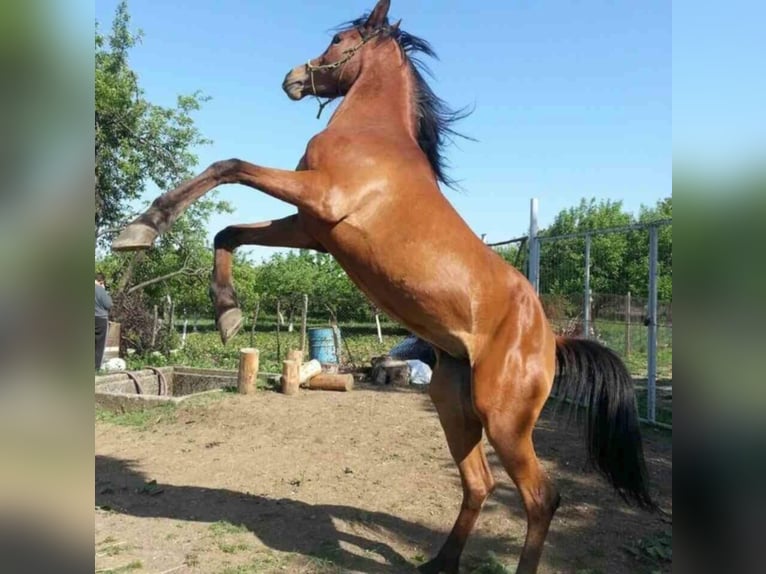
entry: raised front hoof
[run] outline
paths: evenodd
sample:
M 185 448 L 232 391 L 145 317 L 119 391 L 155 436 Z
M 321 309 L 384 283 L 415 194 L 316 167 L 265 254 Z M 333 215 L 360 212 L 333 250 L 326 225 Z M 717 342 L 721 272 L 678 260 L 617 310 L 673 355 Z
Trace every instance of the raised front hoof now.
M 433 559 L 421 565 L 416 569 L 422 574 L 458 574 L 459 571 L 458 564 L 447 565 L 444 560 L 438 556 Z
M 224 312 L 218 319 L 218 328 L 222 341 L 224 345 L 233 337 L 237 334 L 241 327 L 243 322 L 242 313 L 239 308 L 231 308 Z
M 142 223 L 131 223 L 113 241 L 111 246 L 113 251 L 129 251 L 142 250 L 151 247 L 158 234 L 154 228 Z

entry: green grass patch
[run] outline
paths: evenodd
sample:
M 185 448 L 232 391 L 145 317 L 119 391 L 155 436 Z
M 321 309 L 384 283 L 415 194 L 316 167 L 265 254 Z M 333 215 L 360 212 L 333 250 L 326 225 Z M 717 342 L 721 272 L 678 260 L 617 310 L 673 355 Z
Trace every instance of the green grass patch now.
M 672 563 L 672 530 L 669 528 L 625 545 L 624 548 L 637 559 L 650 561 L 655 564 L 668 563 Z
M 221 536 L 229 534 L 248 533 L 248 528 L 243 525 L 238 525 L 225 521 L 219 521 L 214 523 L 210 524 L 209 529 L 214 536 Z
M 116 412 L 97 405 L 95 411 L 95 421 L 121 426 L 133 427 L 142 430 L 146 430 L 154 426 L 163 422 L 175 422 L 178 408 L 173 404 L 163 404 L 155 407 L 139 410 L 124 412 Z
M 241 542 L 237 543 L 230 543 L 218 542 L 218 548 L 223 552 L 229 554 L 233 554 L 247 550 L 250 547 L 246 544 Z
M 489 551 L 485 557 L 481 558 L 472 557 L 467 560 L 468 564 L 466 566 L 467 571 L 471 574 L 510 574 L 516 570 L 509 565 L 507 566 L 502 563 L 495 553 Z
M 138 570 L 143 569 L 143 563 L 139 560 L 135 560 L 125 565 L 116 568 L 100 569 L 95 570 L 95 574 L 124 574 Z

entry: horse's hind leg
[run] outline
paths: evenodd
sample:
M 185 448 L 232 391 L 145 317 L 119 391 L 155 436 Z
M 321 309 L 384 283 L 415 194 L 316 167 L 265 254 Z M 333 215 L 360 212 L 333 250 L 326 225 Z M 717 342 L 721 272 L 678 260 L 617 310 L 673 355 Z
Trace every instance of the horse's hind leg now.
M 517 569 L 517 574 L 532 574 L 536 572 L 551 521 L 560 501 L 558 491 L 543 469 L 536 455 L 532 439 L 533 429 L 549 393 L 552 379 L 552 359 L 542 359 L 542 354 L 509 361 L 508 352 L 521 353 L 518 348 L 514 351 L 503 350 L 496 355 L 487 357 L 475 366 L 473 382 L 474 402 L 477 412 L 481 418 L 489 440 L 504 466 L 519 490 L 527 516 L 527 534 Z
M 304 248 L 324 251 L 323 247 L 308 235 L 301 224 L 300 215 L 296 214 L 282 219 L 251 224 L 228 226 L 216 235 L 214 241 L 214 266 L 210 292 L 215 311 L 217 325 L 224 344 L 238 332 L 242 322 L 242 314 L 239 308 L 232 280 L 232 255 L 234 250 L 241 245 L 259 245 L 279 247 Z
M 471 399 L 471 373 L 469 363 L 465 360 L 457 360 L 441 352 L 429 388 L 430 395 L 435 405 L 448 442 L 450 451 L 459 468 L 463 492 L 463 498 L 458 517 L 445 543 L 435 558 L 418 569 L 422 572 L 432 574 L 445 572 L 449 574 L 458 572 L 460 557 L 468 537 L 478 517 L 484 502 L 494 488 L 494 481 L 481 443 L 482 425 L 474 411 Z

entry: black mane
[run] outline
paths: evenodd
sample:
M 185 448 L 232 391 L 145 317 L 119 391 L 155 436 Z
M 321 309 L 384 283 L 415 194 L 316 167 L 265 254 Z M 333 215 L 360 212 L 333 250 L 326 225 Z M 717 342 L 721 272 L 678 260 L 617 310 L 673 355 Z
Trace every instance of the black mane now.
M 452 125 L 470 114 L 471 110 L 464 108 L 455 111 L 450 108 L 447 103 L 436 95 L 423 77 L 423 73 L 433 76 L 427 66 L 417 55 L 422 54 L 438 60 L 437 54 L 426 40 L 390 26 L 387 19 L 385 23 L 376 30 L 380 39 L 392 38 L 397 42 L 407 62 L 410 66 L 416 85 L 415 91 L 418 119 L 418 144 L 427 157 L 437 180 L 454 189 L 458 183 L 446 174 L 447 162 L 443 154 L 444 143 L 452 143 L 454 137 L 471 139 L 453 129 Z M 355 28 L 362 29 L 367 19 L 367 14 L 359 18 L 343 24 L 338 29 L 345 30 Z

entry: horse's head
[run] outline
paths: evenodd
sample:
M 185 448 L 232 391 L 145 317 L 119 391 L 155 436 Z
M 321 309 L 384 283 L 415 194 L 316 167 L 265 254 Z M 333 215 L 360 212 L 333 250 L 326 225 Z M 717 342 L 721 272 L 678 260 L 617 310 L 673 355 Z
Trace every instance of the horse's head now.
M 323 54 L 291 70 L 286 76 L 282 87 L 291 99 L 298 100 L 308 95 L 331 98 L 345 95 L 358 77 L 361 69 L 361 50 L 371 41 L 379 37 L 384 29 L 390 33 L 387 16 L 391 0 L 379 0 L 367 19 L 361 24 L 335 34 L 330 44 Z

